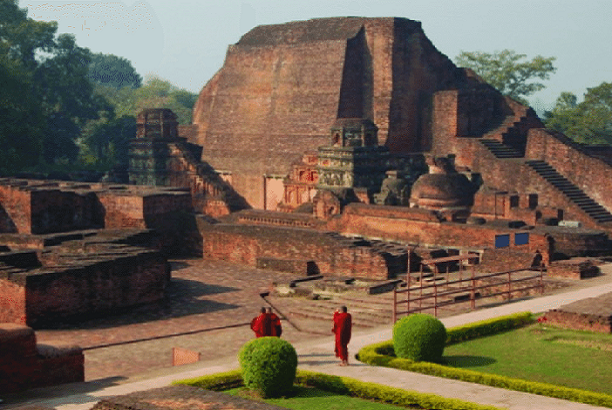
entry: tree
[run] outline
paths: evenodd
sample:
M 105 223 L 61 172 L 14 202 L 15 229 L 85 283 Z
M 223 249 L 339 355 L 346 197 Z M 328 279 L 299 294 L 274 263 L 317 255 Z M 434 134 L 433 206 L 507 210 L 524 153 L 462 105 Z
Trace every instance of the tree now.
M 504 50 L 492 53 L 462 51 L 456 58 L 457 65 L 472 69 L 485 81 L 504 94 L 526 105 L 526 97 L 546 87 L 541 82 L 531 81 L 535 79 L 547 80 L 556 70 L 553 64 L 555 57 L 543 57 L 538 55 L 531 60 L 525 62 L 526 54 L 517 54 L 514 50 Z
M 135 117 L 129 116 L 123 116 L 117 119 L 112 112 L 111 114 L 95 121 L 91 121 L 83 130 L 80 140 L 80 157 L 81 163 L 90 166 L 101 166 L 105 168 L 111 168 L 116 164 L 128 164 L 129 141 L 136 135 L 136 121 Z
M 96 92 L 105 98 L 114 108 L 117 117 L 126 116 L 136 117 L 144 108 L 170 108 L 177 116 L 180 124 L 187 124 L 191 123 L 192 110 L 195 103 L 197 101 L 198 95 L 172 85 L 170 82 L 154 76 L 147 77 L 143 86 L 137 89 L 131 89 L 127 87 L 119 89 L 108 87 L 96 86 Z
M 142 85 L 142 77 L 136 71 L 128 59 L 110 54 L 97 53 L 92 55 L 91 61 L 89 65 L 89 72 L 88 76 L 90 80 L 97 84 L 114 88 L 119 89 L 123 87 L 138 88 Z
M 35 165 L 43 158 L 52 163 L 62 157 L 72 161 L 75 157 L 76 147 L 74 142 L 80 126 L 87 120 L 96 117 L 100 100 L 94 96 L 92 86 L 87 77 L 90 54 L 89 50 L 77 46 L 73 36 L 64 34 L 56 35 L 57 27 L 56 22 L 40 22 L 27 18 L 27 10 L 19 8 L 16 0 L 0 0 L 0 132 L 0 167 L 2 172 L 9 173 L 21 168 Z
M 136 117 L 144 108 L 170 108 L 177 116 L 180 124 L 191 124 L 192 109 L 198 95 L 176 87 L 169 82 L 156 77 L 148 77 L 143 86 L 139 88 L 124 87 L 118 88 L 110 86 L 96 85 L 96 92 L 99 97 L 108 103 L 108 107 L 101 111 L 99 119 L 90 121 L 83 129 L 79 141 L 81 150 L 79 155 L 81 162 L 87 165 L 101 166 L 108 168 L 118 163 L 127 163 L 129 146 L 129 140 L 135 136 L 136 130 Z
M 578 103 L 578 98 L 572 93 L 564 92 L 559 96 L 553 109 L 545 113 L 544 120 L 547 127 L 563 133 L 580 143 L 595 144 L 612 144 L 612 83 L 602 82 L 599 86 L 587 89 L 582 102 Z

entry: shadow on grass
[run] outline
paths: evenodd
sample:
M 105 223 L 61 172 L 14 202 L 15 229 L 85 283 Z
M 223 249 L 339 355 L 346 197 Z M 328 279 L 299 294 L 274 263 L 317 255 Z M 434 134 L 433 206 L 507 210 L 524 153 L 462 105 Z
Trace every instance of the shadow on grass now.
M 482 356 L 460 355 L 445 355 L 443 358 L 443 364 L 447 366 L 458 368 L 465 368 L 485 366 L 498 362 L 494 358 Z

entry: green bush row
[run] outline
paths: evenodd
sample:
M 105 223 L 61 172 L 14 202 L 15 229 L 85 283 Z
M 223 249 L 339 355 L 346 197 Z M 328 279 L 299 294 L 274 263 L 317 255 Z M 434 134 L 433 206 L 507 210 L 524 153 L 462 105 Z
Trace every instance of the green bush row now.
M 522 312 L 472 323 L 452 328 L 447 330 L 447 345 L 449 345 L 477 338 L 500 333 L 504 331 L 515 329 L 529 324 L 534 321 L 533 316 L 530 312 Z
M 500 407 L 482 405 L 463 401 L 458 399 L 449 399 L 432 394 L 404 390 L 373 383 L 364 382 L 350 378 L 328 375 L 316 372 L 297 370 L 296 384 L 313 387 L 332 392 L 367 399 L 371 399 L 402 406 L 411 407 L 417 406 L 430 409 L 469 410 L 500 410 Z M 183 384 L 218 391 L 240 386 L 242 385 L 242 378 L 240 369 L 227 372 L 214 374 L 191 379 L 175 381 L 171 384 Z
M 396 358 L 393 351 L 393 341 L 386 341 L 364 347 L 357 354 L 358 360 L 372 365 L 390 367 L 434 376 L 447 378 L 535 394 L 594 405 L 612 407 L 612 395 L 587 391 L 544 383 L 527 381 L 525 380 L 455 368 L 428 362 L 417 362 L 407 359 Z M 449 336 L 447 343 L 470 339 L 454 339 L 458 337 L 471 337 L 482 332 L 487 332 L 491 329 L 498 328 L 502 331 L 511 329 L 510 324 L 514 323 L 517 328 L 527 323 L 527 314 L 518 314 L 505 317 L 474 323 L 475 331 L 469 330 L 470 325 L 451 329 L 447 332 L 451 334 L 459 328 L 459 335 Z M 494 323 L 499 319 L 501 323 Z
M 243 386 L 243 382 L 242 378 L 241 369 L 238 369 L 230 371 L 207 375 L 189 379 L 185 379 L 172 382 L 173 386 L 180 384 L 198 387 L 209 390 L 218 391 L 226 390 L 237 387 Z
M 307 371 L 298 371 L 296 381 L 300 384 L 314 387 L 324 390 L 340 394 L 344 394 L 365 399 L 372 399 L 388 403 L 407 407 L 417 405 L 425 409 L 472 410 L 499 409 L 499 407 L 476 404 L 457 399 L 449 399 L 437 395 L 401 389 L 373 383 L 360 381 L 356 379 L 346 377 L 342 377 Z

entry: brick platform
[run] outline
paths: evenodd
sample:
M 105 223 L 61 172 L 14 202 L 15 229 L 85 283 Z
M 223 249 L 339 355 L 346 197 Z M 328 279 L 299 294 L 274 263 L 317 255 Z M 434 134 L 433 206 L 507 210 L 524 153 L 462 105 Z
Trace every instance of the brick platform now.
M 548 323 L 559 326 L 572 329 L 583 330 L 605 333 L 612 333 L 612 292 L 598 297 L 586 299 L 575 302 L 562 306 L 558 309 L 554 309 L 547 312 L 545 316 Z
M 80 348 L 61 342 L 48 342 L 44 344 L 37 344 L 36 335 L 31 328 L 17 324 L 7 323 L 0 323 L 0 393 L 10 393 L 38 387 L 74 382 L 84 381 L 84 357 Z

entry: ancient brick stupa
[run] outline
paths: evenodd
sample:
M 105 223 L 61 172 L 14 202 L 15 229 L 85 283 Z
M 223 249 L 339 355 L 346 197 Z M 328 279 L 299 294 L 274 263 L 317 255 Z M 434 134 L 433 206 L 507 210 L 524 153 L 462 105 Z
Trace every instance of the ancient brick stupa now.
M 232 186 L 255 208 L 265 208 L 264 198 L 279 194 L 271 191 L 277 183 L 306 152 L 328 144 L 329 130 L 338 118 L 361 118 L 369 120 L 378 128 L 378 141 L 394 154 L 426 150 L 431 146 L 432 129 L 427 125 L 431 118 L 431 95 L 438 90 L 456 87 L 467 80 L 464 73 L 434 47 L 425 35 L 419 22 L 401 18 L 369 18 L 347 17 L 318 19 L 255 27 L 228 49 L 224 65 L 204 87 L 194 109 L 193 121 L 196 135 L 192 141 L 204 147 L 202 159 L 219 171 L 231 174 Z
M 422 172 L 417 160 L 427 154 L 437 158 L 452 157 L 454 172 L 443 175 L 431 173 L 411 188 L 412 204 L 433 212 L 444 211 L 470 213 L 475 206 L 480 217 L 498 219 L 503 208 L 503 218 L 540 222 L 548 215 L 557 215 L 563 209 L 563 218 L 590 227 L 612 229 L 612 197 L 602 184 L 609 176 L 611 165 L 607 159 L 593 154 L 592 150 L 573 144 L 564 136 L 546 129 L 532 109 L 502 94 L 469 70 L 457 67 L 428 40 L 419 22 L 403 18 L 338 17 L 255 27 L 228 49 L 224 65 L 204 87 L 194 108 L 192 125 L 178 130 L 188 141 L 202 149 L 199 159 L 208 165 L 207 176 L 220 176 L 243 207 L 290 212 L 308 205 L 321 218 L 341 213 L 345 203 L 357 201 L 382 205 L 406 205 L 407 186 L 395 189 L 400 198 L 391 199 L 386 191 L 400 181 L 388 181 L 383 193 L 382 178 L 375 177 L 378 185 L 360 182 L 348 164 L 344 169 L 321 166 L 321 160 L 336 149 L 335 155 L 355 142 L 345 138 L 330 144 L 329 133 L 335 127 L 356 119 L 378 130 L 377 143 L 361 142 L 361 146 L 387 150 L 388 162 L 380 171 L 396 170 L 408 177 L 410 186 Z M 489 189 L 481 189 L 476 196 L 463 175 Z M 319 166 L 303 161 L 312 152 L 317 152 Z M 195 207 L 208 213 L 212 203 L 209 199 L 204 205 Z M 214 187 L 203 197 L 214 198 L 218 189 Z M 224 205 L 217 215 L 239 207 Z M 360 163 L 359 155 L 353 155 L 353 166 Z M 534 198 L 518 203 L 512 198 Z M 193 177 L 190 182 L 196 186 L 199 182 Z M 508 206 L 501 203 L 506 195 Z

